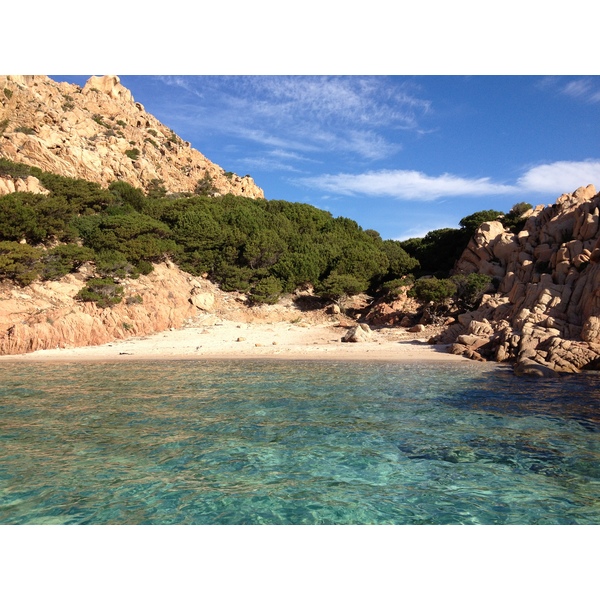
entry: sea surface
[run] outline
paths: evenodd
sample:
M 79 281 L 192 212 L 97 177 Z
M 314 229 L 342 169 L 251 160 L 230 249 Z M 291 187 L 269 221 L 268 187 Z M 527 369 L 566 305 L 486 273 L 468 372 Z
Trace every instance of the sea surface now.
M 0 524 L 600 524 L 600 373 L 549 379 L 516 378 L 509 369 L 477 363 L 442 364 L 292 361 L 177 361 L 110 363 L 0 363 Z

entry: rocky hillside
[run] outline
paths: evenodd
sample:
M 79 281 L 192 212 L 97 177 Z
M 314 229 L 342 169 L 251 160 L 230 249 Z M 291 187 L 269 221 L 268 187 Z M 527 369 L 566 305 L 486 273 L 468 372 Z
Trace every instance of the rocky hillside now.
M 478 310 L 461 315 L 435 342 L 454 342 L 452 351 L 472 358 L 516 362 L 516 372 L 520 374 L 554 375 L 558 372 L 575 372 L 581 369 L 599 369 L 600 364 L 600 195 L 591 184 L 570 194 L 564 194 L 549 206 L 540 205 L 533 210 L 521 232 L 517 234 L 509 233 L 500 222 L 483 223 L 456 264 L 456 271 L 465 274 L 476 272 L 490 275 L 500 281 L 497 294 L 485 296 Z
M 141 103 L 135 102 L 130 91 L 124 87 L 116 76 L 91 77 L 83 88 L 67 83 L 58 83 L 45 76 L 0 76 L 0 157 L 33 166 L 61 175 L 84 179 L 106 185 L 115 180 L 121 180 L 148 192 L 153 186 L 162 185 L 171 193 L 193 192 L 201 180 L 214 195 L 230 193 L 251 198 L 263 198 L 264 194 L 250 176 L 240 177 L 223 169 L 210 161 L 146 111 Z

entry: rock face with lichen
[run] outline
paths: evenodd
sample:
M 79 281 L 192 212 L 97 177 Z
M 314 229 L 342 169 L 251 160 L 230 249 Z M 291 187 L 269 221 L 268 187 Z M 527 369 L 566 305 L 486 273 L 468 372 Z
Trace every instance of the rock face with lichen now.
M 590 184 L 558 198 L 554 204 L 548 206 L 540 205 L 530 212 L 523 230 L 517 234 L 509 233 L 499 222 L 483 223 L 456 264 L 457 273 L 483 273 L 494 276 L 499 283 L 497 294 L 485 296 L 477 310 L 459 316 L 457 322 L 432 341 L 442 343 L 452 343 L 451 352 L 480 360 L 515 361 L 515 373 L 523 375 L 544 375 L 600 368 L 600 196 Z
M 203 181 L 212 195 L 234 194 L 251 198 L 263 198 L 264 194 L 249 175 L 240 177 L 214 164 L 147 112 L 133 97 L 116 76 L 91 77 L 83 88 L 72 84 L 56 82 L 45 76 L 0 76 L 0 157 L 34 166 L 59 175 L 85 179 L 106 186 L 113 181 L 122 180 L 147 192 L 154 186 L 164 186 L 169 193 L 194 192 L 199 181 Z M 9 193 L 14 182 L 0 182 L 0 194 Z

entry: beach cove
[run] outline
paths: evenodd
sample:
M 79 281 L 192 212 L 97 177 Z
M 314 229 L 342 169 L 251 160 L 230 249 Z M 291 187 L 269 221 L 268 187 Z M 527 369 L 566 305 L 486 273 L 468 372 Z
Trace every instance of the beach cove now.
M 150 335 L 117 340 L 102 345 L 42 350 L 26 354 L 0 356 L 0 362 L 61 361 L 104 361 L 196 359 L 267 359 L 391 361 L 469 363 L 468 359 L 448 353 L 448 345 L 432 345 L 427 343 L 427 337 L 396 328 L 384 328 L 372 330 L 368 341 L 343 343 L 342 339 L 348 330 L 337 323 L 318 323 L 314 324 L 285 322 L 259 323 L 248 323 L 219 318 L 214 315 L 207 315 L 199 319 L 196 326 L 170 330 Z

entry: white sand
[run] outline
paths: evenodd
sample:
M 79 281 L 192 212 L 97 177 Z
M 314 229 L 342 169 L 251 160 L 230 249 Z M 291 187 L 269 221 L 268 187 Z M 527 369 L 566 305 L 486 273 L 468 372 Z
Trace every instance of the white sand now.
M 447 353 L 447 346 L 434 346 L 427 343 L 426 339 L 413 339 L 401 329 L 381 329 L 373 332 L 370 341 L 354 343 L 342 343 L 341 340 L 347 329 L 330 324 L 316 324 L 305 326 L 288 322 L 264 323 L 238 323 L 226 320 L 211 319 L 207 324 L 114 342 L 98 346 L 44 350 L 26 354 L 5 356 L 0 357 L 0 361 L 107 361 L 197 359 L 265 359 L 326 360 L 409 361 L 463 362 L 467 359 Z

